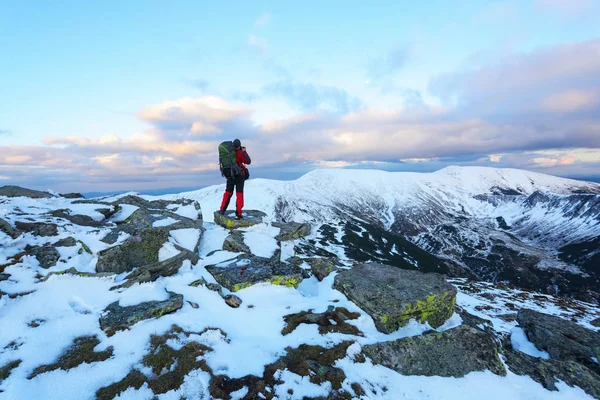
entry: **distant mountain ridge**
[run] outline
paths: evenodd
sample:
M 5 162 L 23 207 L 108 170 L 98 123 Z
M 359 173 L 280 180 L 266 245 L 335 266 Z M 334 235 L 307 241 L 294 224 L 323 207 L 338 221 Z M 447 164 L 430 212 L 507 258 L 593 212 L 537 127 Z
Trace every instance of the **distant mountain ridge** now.
M 470 276 L 491 281 L 506 281 L 519 286 L 551 293 L 570 294 L 590 301 L 599 299 L 600 253 L 600 184 L 556 177 L 522 170 L 479 167 L 449 167 L 433 173 L 418 173 L 336 169 L 312 171 L 295 181 L 250 180 L 246 186 L 246 207 L 263 210 L 277 219 L 309 222 L 318 227 L 314 238 L 297 245 L 299 251 L 329 253 L 359 261 L 370 260 L 385 262 L 408 268 L 420 268 L 414 263 L 415 253 L 425 260 L 422 250 L 438 258 L 437 266 L 429 269 L 456 275 Z M 219 207 L 223 186 L 213 186 L 201 190 L 175 195 L 200 200 L 206 212 Z

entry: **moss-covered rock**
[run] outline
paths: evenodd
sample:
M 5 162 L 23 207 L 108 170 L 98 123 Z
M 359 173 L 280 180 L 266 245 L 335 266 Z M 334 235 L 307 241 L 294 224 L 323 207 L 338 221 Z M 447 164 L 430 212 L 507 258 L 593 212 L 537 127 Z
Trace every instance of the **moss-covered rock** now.
M 219 225 L 225 228 L 230 230 L 248 227 L 262 223 L 263 219 L 266 215 L 266 214 L 260 211 L 254 210 L 243 210 L 243 219 L 236 219 L 235 215 L 235 211 L 226 211 L 225 214 L 221 214 L 218 210 L 214 212 L 214 222 Z
M 48 192 L 39 191 L 11 185 L 7 185 L 0 187 L 0 196 L 13 197 L 26 197 L 38 199 L 41 198 L 50 198 L 54 196 Z
M 113 348 L 110 347 L 101 352 L 95 352 L 94 349 L 100 342 L 96 336 L 88 336 L 84 337 L 80 337 L 75 339 L 72 346 L 58 359 L 56 363 L 48 365 L 44 365 L 36 368 L 28 378 L 31 379 L 38 375 L 59 369 L 66 370 L 74 368 L 83 363 L 91 363 L 104 361 L 113 355 Z
M 364 354 L 372 359 L 374 363 L 381 364 L 403 375 L 416 375 L 454 377 L 462 377 L 473 371 L 489 370 L 495 374 L 504 376 L 506 372 L 498 356 L 497 345 L 492 335 L 468 326 L 463 325 L 444 332 L 431 332 L 421 336 L 411 337 L 370 345 L 363 347 Z
M 159 318 L 163 315 L 174 312 L 183 307 L 183 296 L 169 291 L 170 298 L 164 301 L 153 301 L 141 303 L 133 306 L 125 307 L 120 307 L 118 301 L 112 303 L 106 308 L 105 313 L 100 319 L 100 327 L 110 336 L 114 335 L 117 331 L 126 329 L 143 320 L 154 318 Z
M 251 254 L 251 250 L 244 242 L 243 232 L 233 230 L 230 235 L 226 237 L 223 243 L 222 249 L 227 251 Z
M 68 238 L 61 239 L 58 241 L 52 244 L 52 246 L 57 247 L 71 247 L 76 246 L 77 242 L 75 238 L 71 237 L 66 237 Z
M 413 318 L 422 323 L 428 322 L 434 328 L 441 326 L 454 312 L 457 290 L 440 275 L 433 273 L 426 274 L 417 271 L 405 270 L 382 264 L 374 263 L 356 264 L 351 270 L 344 270 L 335 276 L 334 287 L 342 292 L 352 301 L 372 317 L 378 330 L 384 333 L 390 333 L 405 325 Z
M 277 285 L 292 287 L 298 287 L 303 278 L 301 268 L 291 264 L 281 262 L 277 260 L 247 255 L 242 255 L 232 260 L 216 265 L 209 265 L 206 268 L 213 276 L 218 283 L 231 291 L 235 292 L 258 283 L 271 283 Z
M 56 236 L 58 233 L 58 228 L 56 224 L 38 222 L 32 223 L 28 222 L 16 221 L 14 226 L 19 230 L 23 232 L 27 232 L 32 234 L 35 236 L 41 236 L 45 237 L 52 236 Z
M 29 255 L 35 256 L 39 263 L 42 268 L 49 268 L 55 266 L 61 256 L 55 247 L 49 245 L 39 246 L 32 246 L 26 245 L 25 252 Z
M 311 270 L 315 277 L 320 281 L 324 279 L 332 272 L 337 271 L 340 265 L 336 258 L 328 257 L 321 258 L 312 258 L 304 260 L 311 266 Z
M 276 238 L 279 241 L 283 241 L 296 240 L 310 235 L 311 231 L 311 225 L 307 223 L 289 222 L 275 222 L 271 225 L 280 228 L 280 232 Z

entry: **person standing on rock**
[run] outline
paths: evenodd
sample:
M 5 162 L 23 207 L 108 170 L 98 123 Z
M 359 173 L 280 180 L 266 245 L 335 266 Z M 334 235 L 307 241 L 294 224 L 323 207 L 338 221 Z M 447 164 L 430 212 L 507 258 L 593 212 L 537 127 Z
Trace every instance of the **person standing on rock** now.
M 240 139 L 236 139 L 232 142 L 222 142 L 219 147 L 219 159 L 222 176 L 226 177 L 226 189 L 224 193 L 219 213 L 224 214 L 233 195 L 234 187 L 236 191 L 236 219 L 242 219 L 242 210 L 244 203 L 244 199 L 243 192 L 245 180 L 249 178 L 249 172 L 245 165 L 251 165 L 251 160 L 245 148 L 241 144 Z

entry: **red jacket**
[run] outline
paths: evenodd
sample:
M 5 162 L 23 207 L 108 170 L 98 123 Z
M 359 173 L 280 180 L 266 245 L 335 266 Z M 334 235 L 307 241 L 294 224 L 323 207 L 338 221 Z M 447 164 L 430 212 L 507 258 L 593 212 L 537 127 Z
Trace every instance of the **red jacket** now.
M 241 149 L 236 151 L 236 157 L 237 165 L 241 167 L 243 171 L 244 170 L 246 169 L 245 164 L 250 165 L 251 161 L 250 157 L 246 151 Z

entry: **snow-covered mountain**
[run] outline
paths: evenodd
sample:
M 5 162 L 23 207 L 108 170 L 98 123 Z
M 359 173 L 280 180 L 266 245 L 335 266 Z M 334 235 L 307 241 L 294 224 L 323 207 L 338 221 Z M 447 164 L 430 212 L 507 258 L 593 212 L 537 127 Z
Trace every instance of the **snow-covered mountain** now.
M 295 181 L 277 181 L 258 179 L 248 181 L 245 192 L 246 207 L 263 210 L 273 219 L 305 221 L 317 227 L 312 240 L 297 245 L 297 251 L 306 254 L 333 254 L 357 261 L 377 260 L 408 268 L 439 271 L 458 276 L 469 276 L 490 281 L 505 281 L 527 288 L 575 296 L 589 301 L 600 298 L 598 294 L 600 271 L 600 185 L 520 170 L 477 167 L 449 167 L 433 173 L 388 172 L 371 170 L 315 170 Z M 184 196 L 199 201 L 204 205 L 205 219 L 212 220 L 211 211 L 218 208 L 223 188 L 216 186 L 165 198 Z

